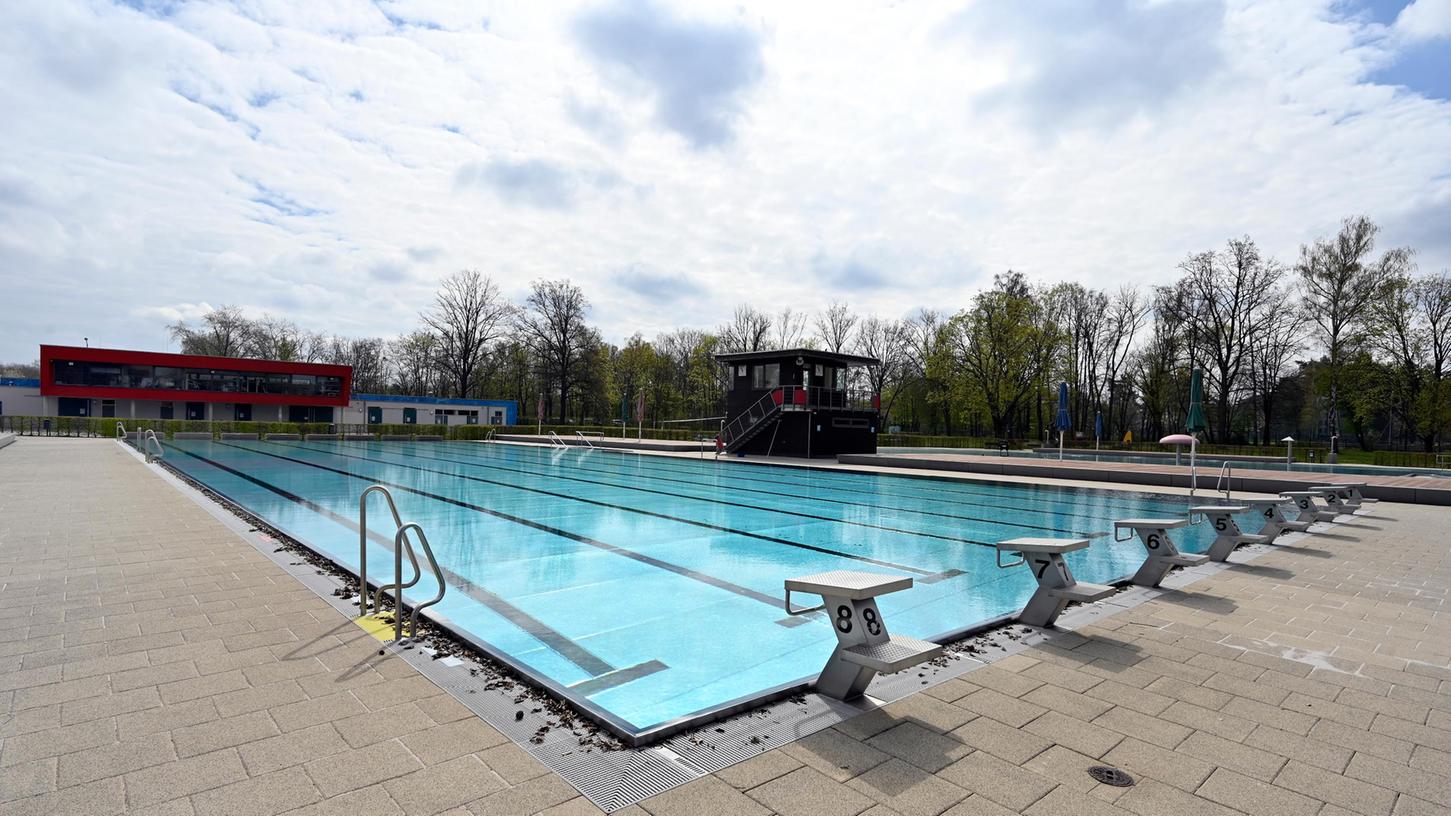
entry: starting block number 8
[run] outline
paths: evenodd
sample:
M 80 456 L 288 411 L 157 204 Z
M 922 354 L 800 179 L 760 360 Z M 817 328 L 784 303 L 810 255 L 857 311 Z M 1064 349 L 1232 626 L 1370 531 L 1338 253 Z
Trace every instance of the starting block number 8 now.
M 836 622 L 837 629 L 843 633 L 850 633 L 853 628 L 853 612 L 851 607 L 845 603 L 837 607 Z M 862 613 L 862 619 L 869 635 L 874 636 L 882 634 L 882 627 L 876 609 L 872 607 L 866 607 Z

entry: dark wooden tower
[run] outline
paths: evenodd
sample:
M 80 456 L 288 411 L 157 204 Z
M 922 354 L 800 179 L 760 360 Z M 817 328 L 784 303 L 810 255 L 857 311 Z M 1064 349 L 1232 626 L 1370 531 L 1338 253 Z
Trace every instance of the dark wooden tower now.
M 849 387 L 849 369 L 879 365 L 874 358 L 805 349 L 793 349 L 719 354 L 716 359 L 729 368 L 726 420 L 723 426 L 721 440 L 728 453 L 805 457 L 823 457 L 846 453 L 875 453 L 879 418 L 877 396 L 854 393 Z

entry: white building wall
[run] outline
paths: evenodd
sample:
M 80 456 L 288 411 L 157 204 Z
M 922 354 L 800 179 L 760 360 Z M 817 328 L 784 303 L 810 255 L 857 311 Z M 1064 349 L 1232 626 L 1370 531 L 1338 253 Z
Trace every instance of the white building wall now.
M 44 415 L 43 401 L 38 386 L 28 387 L 6 386 L 0 386 L 0 412 L 6 415 L 27 416 L 35 416 Z

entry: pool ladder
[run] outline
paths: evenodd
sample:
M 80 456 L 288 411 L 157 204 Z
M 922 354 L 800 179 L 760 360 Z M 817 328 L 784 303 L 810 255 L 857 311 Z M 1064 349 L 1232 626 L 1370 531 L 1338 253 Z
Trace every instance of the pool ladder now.
M 395 601 L 394 610 L 395 644 L 403 642 L 403 591 L 417 584 L 422 574 L 409 532 L 415 532 L 427 561 L 434 574 L 438 589 L 433 598 L 412 606 L 408 623 L 408 637 L 416 636 L 418 616 L 421 610 L 438 603 L 443 599 L 446 588 L 444 576 L 422 527 L 414 522 L 403 523 L 390 490 L 383 485 L 373 484 L 361 492 L 359 500 L 359 611 L 362 616 L 368 615 L 367 550 L 368 537 L 367 524 L 367 507 L 369 494 L 378 493 L 384 497 L 396 527 L 393 543 L 395 574 L 393 583 L 379 585 L 373 601 L 373 614 L 380 612 L 384 593 L 392 589 Z M 403 582 L 403 557 L 406 552 L 413 569 L 413 576 L 408 582 Z
M 1231 498 L 1232 482 L 1232 463 L 1227 460 L 1222 463 L 1216 479 L 1215 488 L 1216 492 L 1220 492 L 1227 501 Z
M 154 430 L 148 429 L 138 432 L 141 446 L 145 455 L 146 462 L 150 463 L 164 458 L 164 448 Z
M 552 431 L 547 433 L 552 446 L 567 447 L 567 444 L 560 438 L 556 432 Z

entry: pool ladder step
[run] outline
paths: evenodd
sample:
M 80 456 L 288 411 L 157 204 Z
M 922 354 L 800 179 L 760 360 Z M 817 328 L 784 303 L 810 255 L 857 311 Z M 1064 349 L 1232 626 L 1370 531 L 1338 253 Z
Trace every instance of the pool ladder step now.
M 394 643 L 401 643 L 404 639 L 403 591 L 416 585 L 423 576 L 410 534 L 415 534 L 436 580 L 437 592 L 431 599 L 413 605 L 408 616 L 407 638 L 417 634 L 417 618 L 421 611 L 440 602 L 444 597 L 446 589 L 444 574 L 436 559 L 423 528 L 417 523 L 403 521 L 390 490 L 385 485 L 375 484 L 363 490 L 359 499 L 359 620 L 375 617 L 380 612 L 385 592 L 391 591 L 394 598 Z M 369 495 L 375 493 L 383 496 L 395 524 L 395 532 L 392 538 L 395 566 L 393 583 L 379 585 L 373 600 L 373 617 L 368 612 L 367 549 L 368 542 L 367 509 Z M 413 568 L 413 576 L 407 583 L 403 579 L 403 558 L 405 552 Z

